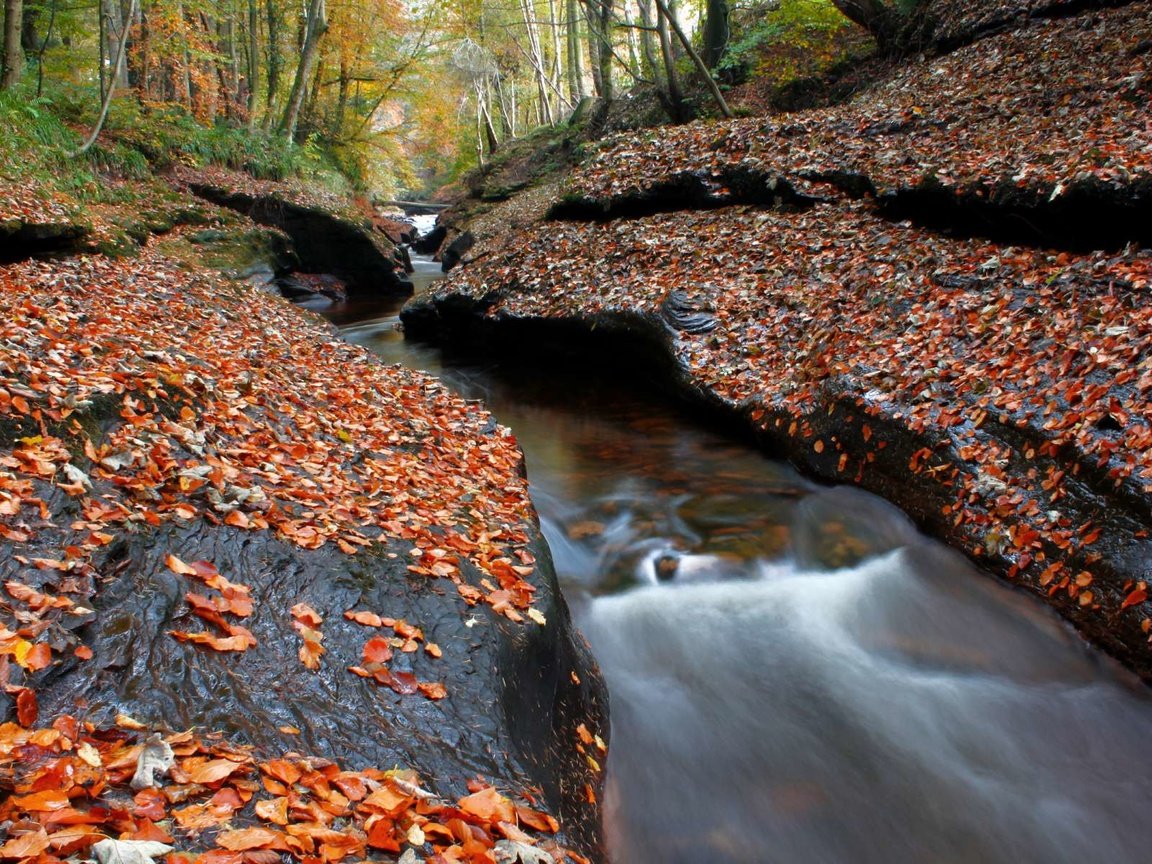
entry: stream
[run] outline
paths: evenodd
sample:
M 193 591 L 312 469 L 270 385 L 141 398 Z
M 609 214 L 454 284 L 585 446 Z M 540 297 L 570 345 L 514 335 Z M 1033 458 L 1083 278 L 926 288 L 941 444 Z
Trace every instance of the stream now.
M 479 363 L 406 341 L 396 328 L 398 303 L 313 305 L 339 325 L 346 340 L 367 346 L 388 361 L 431 371 L 466 398 L 481 399 L 516 436 L 526 455 L 531 489 L 565 594 L 603 669 L 611 694 L 612 738 L 605 805 L 607 837 L 616 864 L 732 862 L 983 864 L 990 862 L 1148 862 L 1152 855 L 1145 825 L 1152 798 L 1152 702 L 1144 685 L 1084 643 L 1045 606 L 980 574 L 967 560 L 917 533 L 905 516 L 878 498 L 850 488 L 821 487 L 649 395 L 569 371 Z M 414 255 L 418 293 L 439 275 L 439 265 Z

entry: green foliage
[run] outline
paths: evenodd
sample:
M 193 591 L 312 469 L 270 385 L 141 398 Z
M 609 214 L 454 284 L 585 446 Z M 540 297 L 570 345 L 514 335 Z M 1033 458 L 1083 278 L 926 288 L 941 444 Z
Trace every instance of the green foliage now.
M 760 5 L 733 17 L 733 39 L 719 66 L 719 70 L 737 78 L 752 76 L 763 79 L 766 86 L 774 87 L 784 86 L 795 80 L 819 74 L 847 59 L 854 47 L 852 38 L 856 29 L 829 0 L 782 0 L 778 4 Z
M 93 184 L 95 178 L 89 161 L 68 159 L 65 154 L 80 146 L 79 136 L 64 124 L 50 99 L 32 97 L 26 85 L 10 91 L 0 91 L 0 126 L 4 131 L 0 136 L 0 176 L 10 180 L 32 180 L 47 190 L 56 189 L 71 192 L 81 192 Z

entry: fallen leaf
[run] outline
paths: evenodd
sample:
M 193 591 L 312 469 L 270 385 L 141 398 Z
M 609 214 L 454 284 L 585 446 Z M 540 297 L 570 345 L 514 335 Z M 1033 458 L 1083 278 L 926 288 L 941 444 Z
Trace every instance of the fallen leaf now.
M 152 864 L 154 859 L 173 851 L 173 847 L 167 844 L 151 841 L 117 840 L 109 837 L 93 845 L 92 850 L 100 864 Z
M 136 770 L 130 784 L 134 790 L 156 787 L 156 777 L 166 775 L 174 763 L 174 755 L 172 749 L 162 738 L 159 733 L 153 733 L 146 741 L 139 757 Z

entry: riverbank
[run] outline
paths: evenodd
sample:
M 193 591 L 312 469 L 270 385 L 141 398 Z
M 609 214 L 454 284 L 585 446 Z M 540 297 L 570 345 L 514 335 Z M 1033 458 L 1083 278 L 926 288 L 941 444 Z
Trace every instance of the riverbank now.
M 896 502 L 924 528 L 1007 580 L 1045 599 L 1094 642 L 1148 679 L 1152 674 L 1146 582 L 1152 557 L 1145 528 L 1152 517 L 1152 418 L 1148 299 L 1152 258 L 1136 245 L 1149 222 L 1150 140 L 1140 101 L 1146 88 L 1150 21 L 1139 3 L 1127 7 L 1037 19 L 944 56 L 919 61 L 842 107 L 773 118 L 701 124 L 610 139 L 551 195 L 548 186 L 489 210 L 462 267 L 431 297 L 408 306 L 403 317 L 412 336 L 536 349 L 566 341 L 612 363 L 643 364 L 656 385 L 738 417 L 771 454 L 784 455 L 817 479 L 856 484 Z
M 0 528 L 10 553 L 0 560 L 0 673 L 3 677 L 0 784 L 6 793 L 0 854 L 23 861 L 86 849 L 105 835 L 168 843 L 183 853 L 210 850 L 224 861 L 260 861 L 270 850 L 326 860 L 413 850 L 483 857 L 497 844 L 535 844 L 576 860 L 601 858 L 598 807 L 607 700 L 596 667 L 572 629 L 526 490 L 521 455 L 509 432 L 426 376 L 384 365 L 339 339 L 327 324 L 256 287 L 188 268 L 147 249 L 133 259 L 81 256 L 0 266 L 3 378 L 0 382 Z M 129 785 L 149 732 L 160 732 L 179 758 L 169 777 L 148 791 Z

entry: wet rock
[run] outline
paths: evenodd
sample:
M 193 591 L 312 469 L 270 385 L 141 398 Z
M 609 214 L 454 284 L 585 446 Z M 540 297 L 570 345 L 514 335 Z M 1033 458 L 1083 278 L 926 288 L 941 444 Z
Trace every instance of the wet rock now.
M 593 661 L 574 630 L 539 534 L 534 545 L 543 579 L 536 603 L 548 624 L 515 624 L 483 607 L 467 608 L 454 590 L 430 590 L 427 578 L 408 573 L 409 558 L 399 546 L 352 558 L 330 547 L 311 552 L 266 534 L 203 525 L 195 528 L 166 527 L 133 535 L 113 544 L 94 564 L 106 576 L 92 601 L 97 619 L 79 631 L 96 656 L 86 663 L 69 658 L 38 686 L 41 716 L 82 711 L 95 723 L 110 723 L 118 712 L 128 714 L 152 728 L 175 731 L 195 726 L 219 731 L 271 754 L 294 750 L 337 759 L 349 767 L 416 765 L 435 792 L 446 797 L 465 795 L 464 781 L 477 773 L 506 788 L 541 787 L 578 848 L 594 853 L 600 840 L 596 809 L 582 801 L 587 768 L 573 748 L 578 724 L 605 725 L 606 694 Z M 186 561 L 209 560 L 233 579 L 251 585 L 254 611 L 244 622 L 256 638 L 257 646 L 241 654 L 220 653 L 183 644 L 169 635 L 171 630 L 202 630 L 205 624 L 191 614 L 184 594 L 203 587 L 164 566 L 169 552 Z M 371 610 L 419 626 L 444 655 L 397 651 L 390 667 L 446 686 L 447 698 L 433 702 L 420 695 L 402 696 L 346 671 L 360 662 L 364 642 L 382 632 L 344 619 L 344 611 Z M 324 654 L 318 671 L 309 671 L 296 656 L 301 642 L 291 628 L 291 607 L 305 602 L 321 614 Z M 0 570 L 9 579 L 19 565 L 9 557 Z
M 438 225 L 426 234 L 418 237 L 412 244 L 412 249 L 419 254 L 433 254 L 437 252 L 447 235 L 447 228 L 443 225 Z
M 330 274 L 317 274 L 297 273 L 290 276 L 277 280 L 276 285 L 283 297 L 290 299 L 301 299 L 321 295 L 337 301 L 347 300 L 347 286 L 343 281 Z
M 187 185 L 193 193 L 213 203 L 239 211 L 260 224 L 280 229 L 291 238 L 303 267 L 311 271 L 333 273 L 345 281 L 351 293 L 359 295 L 394 294 L 410 294 L 410 282 L 401 278 L 405 264 L 395 245 L 384 235 L 319 206 L 310 206 L 272 194 L 263 194 L 192 181 Z
M 475 244 L 475 236 L 469 231 L 464 231 L 455 238 L 441 254 L 442 270 L 448 272 L 459 263 Z

